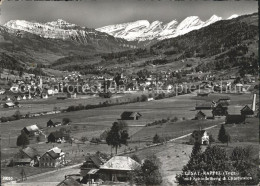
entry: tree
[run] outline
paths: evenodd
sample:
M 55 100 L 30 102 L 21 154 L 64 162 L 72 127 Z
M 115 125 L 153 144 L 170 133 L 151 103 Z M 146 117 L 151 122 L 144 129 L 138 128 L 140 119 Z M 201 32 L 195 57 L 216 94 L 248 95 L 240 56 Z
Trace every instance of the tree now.
M 71 121 L 71 119 L 69 118 L 63 118 L 62 120 L 62 124 L 65 125 L 69 124 Z
M 127 131 L 128 130 L 122 130 L 121 131 L 120 126 L 118 122 L 114 122 L 110 130 L 107 135 L 106 140 L 107 144 L 110 145 L 115 148 L 116 152 L 117 155 L 117 150 L 119 146 L 120 148 L 122 144 L 127 145 L 127 140 L 129 139 L 129 135 Z
M 204 171 L 208 172 L 213 171 L 217 171 L 222 172 L 227 171 L 229 172 L 234 171 L 234 167 L 231 165 L 228 157 L 225 150 L 221 148 L 218 146 L 208 146 L 206 150 L 202 153 L 198 150 L 198 145 L 195 149 L 195 145 L 194 144 L 193 152 L 188 163 L 183 167 L 182 172 L 181 174 L 176 174 L 176 179 L 179 185 L 230 185 L 230 183 L 235 184 L 236 186 L 236 181 L 230 180 L 229 181 L 227 177 L 230 175 L 216 175 L 218 174 L 211 175 L 207 175 L 203 174 Z M 210 178 L 215 178 L 213 179 L 208 179 Z M 193 174 L 189 174 L 189 172 L 191 173 Z
M 230 141 L 230 136 L 226 131 L 224 125 L 225 124 L 222 124 L 220 129 L 219 132 L 218 136 L 218 140 L 223 143 L 227 143 L 228 146 L 228 142 Z
M 24 146 L 29 145 L 29 140 L 28 136 L 24 133 L 22 133 L 22 134 L 18 136 L 17 140 L 17 144 L 16 142 L 17 146 L 19 146 L 26 147 Z
M 131 172 L 130 178 L 131 182 L 133 182 L 139 185 L 160 185 L 162 182 L 162 177 L 159 169 L 160 169 L 161 164 L 158 158 L 154 155 L 147 157 L 141 167 L 136 168 L 135 170 Z
M 18 110 L 14 113 L 13 117 L 14 116 L 16 120 L 17 120 L 21 119 L 21 115 L 22 116 L 19 110 Z
M 153 138 L 153 143 L 161 143 L 163 140 L 159 135 L 155 134 L 155 136 Z

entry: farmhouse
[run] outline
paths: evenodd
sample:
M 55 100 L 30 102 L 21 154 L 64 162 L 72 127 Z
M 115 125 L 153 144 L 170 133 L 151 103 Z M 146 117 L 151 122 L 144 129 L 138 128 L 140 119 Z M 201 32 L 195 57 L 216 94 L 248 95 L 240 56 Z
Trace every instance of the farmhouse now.
M 76 180 L 71 177 L 72 176 L 65 176 L 65 179 L 56 186 L 80 186 L 83 184 L 81 184 Z
M 32 125 L 30 126 L 24 127 L 21 132 L 22 133 L 24 133 L 29 136 L 33 136 L 38 135 L 40 130 L 39 129 L 37 125 Z
M 46 152 L 40 157 L 39 164 L 40 167 L 57 167 L 65 164 L 65 154 L 62 150 L 57 147 L 55 147 L 51 149 Z
M 201 111 L 201 109 L 195 116 L 195 120 L 211 119 L 214 119 L 214 117 L 211 110 L 205 110 Z
M 56 127 L 61 125 L 61 122 L 54 122 L 50 119 L 47 123 L 47 127 Z
M 227 109 L 228 111 L 228 108 L 224 106 L 220 103 L 215 107 L 214 107 L 212 112 L 214 116 L 223 116 L 228 114 Z
M 241 115 L 247 115 L 245 116 L 250 115 L 254 115 L 254 111 L 247 105 L 241 109 Z
M 58 143 L 65 142 L 65 138 L 69 136 L 68 135 L 63 133 L 64 132 L 58 131 L 54 131 L 56 132 L 51 132 L 48 137 L 48 142 L 56 142 Z
M 106 178 L 102 181 L 115 181 L 124 182 L 129 181 L 129 172 L 140 166 L 141 165 L 129 157 L 125 156 L 115 156 L 108 160 L 108 161 L 104 162 L 100 159 L 92 156 L 88 159 L 86 159 L 86 161 L 81 167 L 81 174 L 83 177 L 82 183 L 87 183 L 87 180 L 97 180 L 101 174 L 103 178 L 103 179 Z
M 8 102 L 4 104 L 4 108 L 14 108 L 15 106 L 16 105 L 12 102 Z
M 194 143 L 197 142 L 204 145 L 208 145 L 209 143 L 209 136 L 205 130 L 197 130 L 193 131 L 193 132 L 191 136 L 190 141 L 190 142 Z
M 100 173 L 107 175 L 108 181 L 117 181 L 124 182 L 129 180 L 129 172 L 140 166 L 140 164 L 134 160 L 129 157 L 125 156 L 114 156 L 108 161 L 107 162 L 100 166 Z
M 37 151 L 37 150 L 34 149 L 30 147 L 27 147 L 23 149 L 20 149 L 18 154 L 14 155 L 16 156 L 14 157 L 12 162 L 10 162 L 8 166 L 15 165 L 27 165 L 34 166 L 39 163 L 38 162 L 39 155 Z
M 126 111 L 122 113 L 121 116 L 121 120 L 138 120 L 142 115 L 141 114 L 137 112 L 132 112 Z

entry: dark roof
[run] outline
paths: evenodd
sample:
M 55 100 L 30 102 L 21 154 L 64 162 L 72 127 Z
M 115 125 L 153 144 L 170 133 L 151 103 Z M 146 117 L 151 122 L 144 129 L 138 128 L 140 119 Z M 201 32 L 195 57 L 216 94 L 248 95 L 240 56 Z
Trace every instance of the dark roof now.
M 71 177 L 66 177 L 65 180 L 64 180 L 57 185 L 58 186 L 80 186 L 81 184 Z
M 24 153 L 29 157 L 32 159 L 36 157 L 38 155 L 39 155 L 36 149 L 30 147 L 26 147 L 26 148 L 19 150 Z
M 55 139 L 59 139 L 60 138 L 68 136 L 67 135 L 59 131 L 54 131 L 56 132 L 51 132 L 48 137 L 52 135 L 52 137 L 53 135 Z
M 91 155 L 87 157 L 86 157 L 85 161 L 87 162 L 88 161 L 92 161 L 95 165 L 95 166 L 99 168 L 101 164 L 102 166 L 103 164 L 103 162 L 98 155 L 94 154 L 96 155 Z M 82 168 L 84 168 L 85 163 L 83 163 Z
M 135 117 L 136 115 L 141 116 L 143 116 L 138 112 L 134 112 L 126 111 L 122 113 L 121 116 L 123 118 Z
M 243 111 L 252 111 L 252 109 L 247 105 L 245 106 L 240 110 Z
M 60 154 L 56 153 L 55 152 L 51 150 L 51 151 L 46 152 L 54 159 L 58 159 L 56 158 L 60 157 Z
M 204 135 L 202 134 L 204 134 L 206 130 L 194 130 L 192 134 L 193 135 L 198 134 L 202 136 Z
M 196 116 L 201 115 L 204 117 L 206 117 L 206 115 L 201 111 L 199 111 L 196 115 Z

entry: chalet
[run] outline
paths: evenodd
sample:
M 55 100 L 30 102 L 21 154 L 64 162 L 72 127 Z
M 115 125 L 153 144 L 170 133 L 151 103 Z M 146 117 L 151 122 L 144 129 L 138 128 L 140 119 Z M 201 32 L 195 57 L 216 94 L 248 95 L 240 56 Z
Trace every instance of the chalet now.
M 247 115 L 245 116 L 250 115 L 254 115 L 254 111 L 247 105 L 241 109 L 241 115 Z
M 30 147 L 26 147 L 26 148 L 20 150 L 20 152 L 18 156 L 18 159 L 14 159 L 14 164 L 17 165 L 27 165 L 27 164 L 31 166 L 34 166 L 38 164 L 39 158 L 40 157 L 39 154 L 36 149 Z
M 138 112 L 132 112 L 126 111 L 122 113 L 121 116 L 121 120 L 138 120 L 142 115 Z
M 32 125 L 30 126 L 24 127 L 21 132 L 22 133 L 24 133 L 29 136 L 33 136 L 38 135 L 40 130 L 39 129 L 37 125 Z
M 94 179 L 94 180 L 98 179 L 98 174 L 96 174 L 99 170 L 100 166 L 104 164 L 107 160 L 102 158 L 97 154 L 93 155 L 90 155 L 86 157 L 85 161 L 81 167 L 80 168 L 80 173 L 83 178 L 82 182 L 84 183 L 88 183 L 86 182 L 91 179 L 91 180 Z
M 141 166 L 139 163 L 129 157 L 125 156 L 115 156 L 108 160 L 107 162 L 100 166 L 100 170 L 99 173 L 101 173 L 105 175 L 109 179 L 105 181 L 115 181 L 124 182 L 129 181 L 129 172 L 130 172 L 136 168 Z
M 213 108 L 212 112 L 213 116 L 224 116 L 228 114 L 227 110 L 229 109 L 221 104 L 218 104 L 217 106 Z
M 211 110 L 213 107 L 213 103 L 209 102 L 207 102 L 202 104 L 196 105 L 195 110 Z
M 70 176 L 65 176 L 65 179 L 58 184 L 57 186 L 80 186 L 83 184 L 81 184 L 76 180 Z
M 206 119 L 206 115 L 201 111 L 197 112 L 197 113 L 195 117 L 196 120 L 201 120 Z
M 48 140 L 48 142 L 56 142 L 58 143 L 65 142 L 65 138 L 69 137 L 68 136 L 68 135 L 60 131 L 54 131 L 56 132 L 51 132 L 47 138 Z
M 193 143 L 197 142 L 204 145 L 208 145 L 209 143 L 209 136 L 205 130 L 195 130 L 191 135 L 190 141 Z
M 228 114 L 226 117 L 225 124 L 238 124 L 245 123 L 245 115 L 241 115 L 235 114 L 236 115 Z
M 6 108 L 14 108 L 15 106 L 16 105 L 12 102 L 8 102 L 4 104 L 3 107 Z
M 50 119 L 47 123 L 47 127 L 55 127 L 54 122 Z
M 62 150 L 57 147 L 55 147 L 51 149 L 46 152 L 40 157 L 39 162 L 39 166 L 42 167 L 57 167 L 61 166 L 65 164 L 65 154 Z

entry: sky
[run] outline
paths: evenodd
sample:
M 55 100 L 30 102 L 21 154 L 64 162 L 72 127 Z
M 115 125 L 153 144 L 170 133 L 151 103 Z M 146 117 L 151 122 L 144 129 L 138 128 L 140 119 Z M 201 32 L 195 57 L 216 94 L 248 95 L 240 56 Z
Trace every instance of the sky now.
M 167 23 L 175 19 L 179 22 L 189 16 L 199 16 L 202 21 L 206 21 L 208 19 L 214 14 L 225 19 L 234 14 L 240 15 L 253 13 L 258 11 L 258 2 L 253 0 L 229 1 L 208 1 L 196 0 L 192 1 L 156 0 L 97 0 L 75 1 L 41 1 L 12 1 L 4 0 L 0 8 L 0 25 L 2 25 L 10 20 L 17 20 L 15 19 L 40 22 L 44 23 L 60 19 L 62 19 L 68 22 L 76 24 L 80 26 L 85 26 L 91 28 L 98 28 L 104 26 L 140 20 L 147 20 L 150 22 L 158 20 Z

